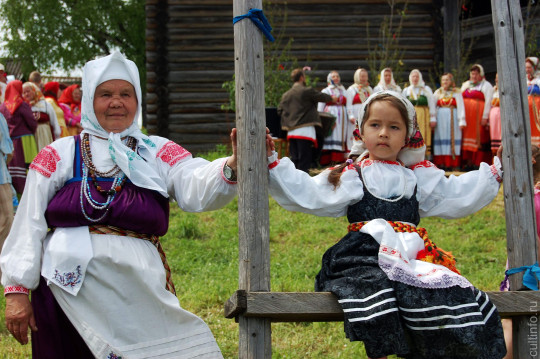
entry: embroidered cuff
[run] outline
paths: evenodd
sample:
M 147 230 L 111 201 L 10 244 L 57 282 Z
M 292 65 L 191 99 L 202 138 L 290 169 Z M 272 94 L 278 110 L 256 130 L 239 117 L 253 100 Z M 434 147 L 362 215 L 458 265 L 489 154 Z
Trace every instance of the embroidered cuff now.
M 15 293 L 25 294 L 28 295 L 30 291 L 26 288 L 22 286 L 6 286 L 4 289 L 4 295 Z
M 503 177 L 502 165 L 499 158 L 494 156 L 493 163 L 490 167 L 490 169 L 497 182 L 502 183 L 503 180 L 502 175 Z

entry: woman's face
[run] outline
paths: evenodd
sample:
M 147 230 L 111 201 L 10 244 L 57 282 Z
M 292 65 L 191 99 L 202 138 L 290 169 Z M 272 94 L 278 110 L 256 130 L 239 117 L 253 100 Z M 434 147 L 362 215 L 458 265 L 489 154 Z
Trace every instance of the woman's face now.
M 392 76 L 392 72 L 388 70 L 384 72 L 384 80 L 386 84 L 390 84 L 391 82 Z
M 23 87 L 22 95 L 23 99 L 27 102 L 30 102 L 34 100 L 36 94 L 34 89 L 31 87 Z
M 413 72 L 411 75 L 411 84 L 413 85 L 417 85 L 419 82 L 419 76 L 418 72 Z
M 470 71 L 470 81 L 474 83 L 477 83 L 481 81 L 482 79 L 482 78 L 479 71 L 477 70 L 474 70 Z
M 359 75 L 359 79 L 361 84 L 363 85 L 367 85 L 368 81 L 368 72 L 366 71 L 361 71 Z
M 138 104 L 135 90 L 131 83 L 124 80 L 110 80 L 101 84 L 96 88 L 94 96 L 94 112 L 99 123 L 106 132 L 120 133 L 130 127 L 134 120 L 137 112 Z
M 525 66 L 526 73 L 529 77 L 533 77 L 532 76 L 534 72 L 534 69 L 532 64 L 528 61 L 526 61 Z
M 332 72 L 331 75 L 331 79 L 335 85 L 341 84 L 340 83 L 340 77 L 339 73 L 335 72 Z
M 443 75 L 441 79 L 441 85 L 444 90 L 448 90 L 450 88 L 451 84 L 451 80 L 449 76 L 447 75 Z
M 72 95 L 74 102 L 78 103 L 81 102 L 82 93 L 80 89 L 79 88 L 75 88 L 72 93 Z

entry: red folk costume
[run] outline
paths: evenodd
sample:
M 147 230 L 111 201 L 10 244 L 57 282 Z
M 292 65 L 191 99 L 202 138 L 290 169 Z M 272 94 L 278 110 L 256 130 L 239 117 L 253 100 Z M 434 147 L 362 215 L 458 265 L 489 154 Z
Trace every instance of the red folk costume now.
M 525 60 L 532 65 L 533 69 L 533 73 L 527 75 L 527 80 L 528 102 L 530 119 L 531 135 L 531 144 L 535 145 L 540 146 L 540 79 L 537 72 L 539 60 L 535 57 L 529 57 Z
M 53 108 L 56 114 L 57 120 L 59 125 L 61 129 L 61 133 L 60 137 L 65 137 L 69 135 L 67 126 L 66 125 L 64 116 L 64 112 L 60 106 L 58 102 L 57 96 L 59 89 L 59 83 L 53 81 L 45 84 L 43 90 L 43 94 L 46 100 Z
M 464 131 L 463 136 L 463 146 L 462 159 L 465 165 L 474 166 L 478 167 L 481 162 L 491 162 L 491 156 L 489 127 L 481 124 L 483 120 L 487 122 L 489 114 L 493 92 L 493 88 L 491 84 L 484 79 L 484 69 L 478 64 L 472 66 L 479 68 L 482 79 L 479 83 L 474 83 L 467 81 L 463 84 L 461 89 L 464 103 L 467 126 Z

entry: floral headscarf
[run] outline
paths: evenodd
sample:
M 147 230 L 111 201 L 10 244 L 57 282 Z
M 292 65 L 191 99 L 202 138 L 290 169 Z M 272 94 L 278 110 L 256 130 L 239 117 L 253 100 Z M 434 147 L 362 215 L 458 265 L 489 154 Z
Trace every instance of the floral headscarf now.
M 80 109 L 81 105 L 81 102 L 75 102 L 73 98 L 73 92 L 75 89 L 81 87 L 77 84 L 73 84 L 73 85 L 68 86 L 62 93 L 59 99 L 58 98 L 58 102 L 63 103 L 69 105 L 72 111 L 74 111 L 77 109 L 81 110 Z
M 356 124 L 357 128 L 355 131 L 355 139 L 349 156 L 359 155 L 361 159 L 367 151 L 363 142 L 360 138 L 360 133 L 365 112 L 369 104 L 383 95 L 390 95 L 400 100 L 406 107 L 408 116 L 407 137 L 407 143 L 401 150 L 398 155 L 398 158 L 406 167 L 417 163 L 425 159 L 425 151 L 426 147 L 420 132 L 417 127 L 416 114 L 414 107 L 411 102 L 400 93 L 390 90 L 385 90 L 373 94 L 363 103 L 359 111 L 359 115 Z
M 138 69 L 134 62 L 127 59 L 117 51 L 108 56 L 87 62 L 83 69 L 82 91 L 83 89 L 81 123 L 83 130 L 82 134 L 86 133 L 108 139 L 109 145 L 109 153 L 112 159 L 135 185 L 160 192 L 164 197 L 168 197 L 166 184 L 159 175 L 154 159 L 157 153 L 156 145 L 138 129 L 137 119 L 141 111 L 142 96 Z M 93 105 L 95 90 L 100 84 L 113 79 L 124 80 L 132 84 L 135 90 L 138 103 L 137 110 L 132 123 L 127 129 L 120 133 L 109 133 L 102 128 L 95 114 Z M 138 152 L 129 149 L 121 139 L 128 136 L 134 137 L 137 141 Z
M 32 88 L 34 91 L 34 98 L 28 102 L 30 106 L 40 107 L 45 108 L 45 105 L 39 106 L 39 102 L 44 99 L 44 97 L 41 91 L 37 85 L 35 83 L 31 82 L 25 82 L 23 85 L 23 90 L 26 88 Z
M 60 87 L 58 82 L 51 81 L 51 82 L 46 83 L 43 89 L 43 94 L 45 98 L 52 98 L 57 105 L 58 105 L 58 96 L 59 87 Z
M 4 104 L 10 113 L 13 114 L 24 101 L 22 97 L 22 87 L 23 85 L 21 81 L 17 80 L 14 80 L 9 82 L 6 88 Z

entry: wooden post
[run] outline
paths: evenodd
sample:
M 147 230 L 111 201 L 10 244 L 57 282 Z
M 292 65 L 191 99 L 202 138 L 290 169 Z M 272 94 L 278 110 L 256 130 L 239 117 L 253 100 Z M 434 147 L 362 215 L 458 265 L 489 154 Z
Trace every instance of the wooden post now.
M 509 267 L 513 268 L 525 265 L 533 265 L 537 260 L 536 228 L 532 184 L 532 175 L 530 137 L 530 126 L 526 87 L 523 23 L 519 0 L 492 0 L 492 11 L 497 54 L 497 63 L 502 129 L 504 181 L 504 189 L 507 232 L 507 244 Z M 513 319 L 513 334 L 514 358 L 530 358 L 538 356 L 538 315 L 532 313 L 528 316 L 521 316 Z M 510 276 L 511 289 L 516 290 L 522 287 L 523 273 Z M 531 312 L 538 312 L 538 303 L 530 303 Z
M 266 127 L 265 123 L 263 35 L 250 19 L 245 18 L 234 25 L 236 97 L 236 122 L 238 133 L 238 184 L 239 250 L 239 288 L 248 292 L 255 291 L 270 291 L 269 224 L 268 195 L 268 175 L 265 145 Z M 271 359 L 271 327 L 269 319 L 248 317 L 239 315 L 239 359 Z M 262 9 L 262 0 L 233 0 L 233 16 L 245 15 L 252 8 Z
M 444 20 L 443 38 L 444 44 L 444 72 L 451 72 L 455 73 L 459 66 L 460 56 L 460 32 L 459 9 L 459 2 L 452 0 L 444 0 L 443 14 Z

